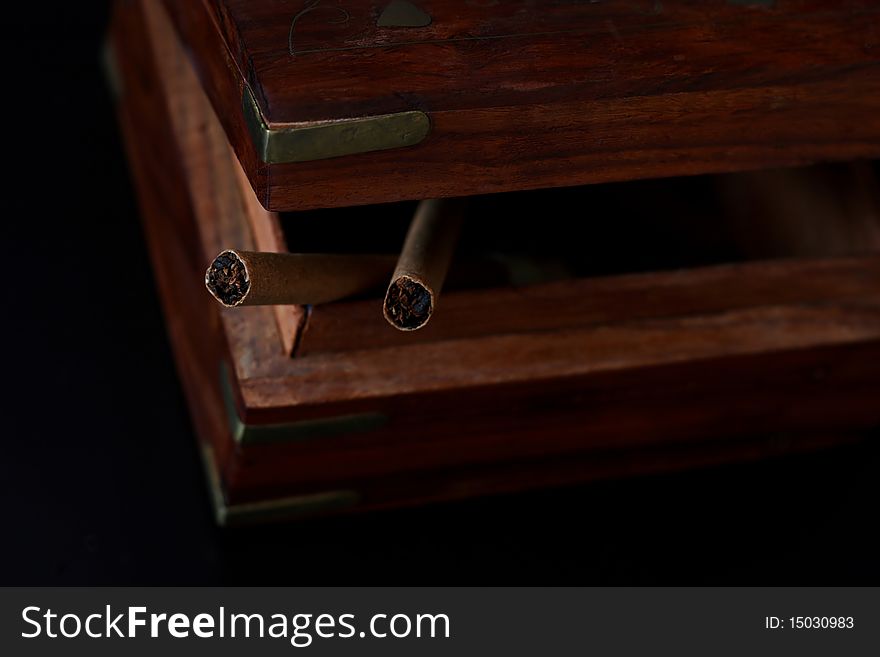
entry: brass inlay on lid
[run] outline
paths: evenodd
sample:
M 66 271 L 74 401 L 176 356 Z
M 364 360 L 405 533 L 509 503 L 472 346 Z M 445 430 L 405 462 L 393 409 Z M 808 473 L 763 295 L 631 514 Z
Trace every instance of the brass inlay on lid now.
M 425 27 L 431 24 L 432 18 L 429 14 L 419 7 L 406 0 L 392 0 L 381 13 L 377 22 L 377 27 L 403 27 L 408 28 Z

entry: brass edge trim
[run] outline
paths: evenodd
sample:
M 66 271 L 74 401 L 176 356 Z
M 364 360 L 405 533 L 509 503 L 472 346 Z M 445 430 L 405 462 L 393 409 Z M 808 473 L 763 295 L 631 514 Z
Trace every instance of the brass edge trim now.
M 123 79 L 120 70 L 115 50 L 111 38 L 109 37 L 104 40 L 101 53 L 101 65 L 105 81 L 114 101 L 119 101 L 122 97 L 124 93 Z
M 256 502 L 228 505 L 226 500 L 212 447 L 203 444 L 201 452 L 216 522 L 220 527 L 232 527 L 267 522 L 299 519 L 353 506 L 360 502 L 360 496 L 356 491 L 348 490 L 328 491 Z
M 218 470 L 214 456 L 213 449 L 209 446 L 205 445 L 201 445 L 200 453 L 202 457 L 202 462 L 208 487 L 216 524 L 220 526 L 226 526 L 227 512 L 227 507 Z
M 356 154 L 413 146 L 423 141 L 431 131 L 431 123 L 427 114 L 421 111 L 407 111 L 398 113 L 357 118 L 292 124 L 283 127 L 273 128 L 268 125 L 249 87 L 244 86 L 242 93 L 242 111 L 253 142 L 260 159 L 267 164 L 300 163 Z
M 379 429 L 387 423 L 389 417 L 378 412 L 335 416 L 280 424 L 252 425 L 244 424 L 238 414 L 234 401 L 230 371 L 226 363 L 222 363 L 220 376 L 222 393 L 232 439 L 239 445 L 282 442 L 302 442 L 345 434 L 362 433 Z

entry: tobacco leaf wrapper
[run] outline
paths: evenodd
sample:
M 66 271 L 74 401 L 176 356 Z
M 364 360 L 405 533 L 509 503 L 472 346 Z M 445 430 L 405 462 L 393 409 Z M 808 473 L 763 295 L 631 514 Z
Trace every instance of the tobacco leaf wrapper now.
M 395 256 L 378 255 L 306 254 L 257 252 L 226 250 L 217 256 L 206 271 L 205 284 L 211 295 L 226 307 L 257 305 L 314 305 L 332 302 L 363 292 L 380 285 L 394 266 Z
M 425 326 L 432 316 L 452 259 L 462 224 L 465 202 L 460 199 L 434 199 L 421 202 L 412 221 L 384 301 L 383 313 L 387 321 L 397 329 L 405 331 L 417 330 Z

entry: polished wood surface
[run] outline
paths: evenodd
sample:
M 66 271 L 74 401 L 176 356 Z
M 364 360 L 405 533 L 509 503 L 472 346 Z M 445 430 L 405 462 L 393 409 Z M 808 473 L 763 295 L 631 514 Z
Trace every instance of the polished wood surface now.
M 279 2 L 244 0 L 165 0 L 200 72 L 200 76 L 262 204 L 276 211 L 473 194 L 640 178 L 729 171 L 880 156 L 880 4 L 874 0 L 779 0 L 773 3 L 682 0 L 550 3 L 525 0 L 497 3 L 421 0 L 417 3 L 433 20 L 419 28 L 378 26 L 383 2 Z M 257 157 L 244 124 L 240 101 L 245 86 L 252 91 L 269 125 L 279 126 L 417 110 L 428 113 L 433 129 L 419 146 L 300 164 L 264 165 Z
M 274 213 L 249 218 L 250 202 L 236 180 L 235 163 L 168 20 L 156 3 L 118 3 L 112 42 L 125 82 L 120 111 L 172 342 L 198 434 L 216 461 L 227 501 L 232 504 L 337 490 L 357 490 L 361 508 L 376 508 L 769 456 L 856 439 L 859 430 L 880 423 L 876 363 L 880 353 L 880 295 L 876 257 L 821 258 L 703 268 L 689 271 L 593 279 L 496 293 L 510 307 L 513 293 L 525 309 L 555 308 L 544 317 L 499 310 L 508 331 L 488 324 L 464 335 L 438 321 L 414 342 L 402 343 L 377 312 L 373 326 L 366 321 L 361 301 L 316 308 L 294 336 L 282 335 L 277 314 L 270 308 L 219 309 L 202 287 L 202 274 L 210 255 L 231 244 L 244 248 L 279 239 Z M 259 426 L 361 413 L 384 413 L 388 424 L 370 431 L 288 443 L 235 444 L 224 406 L 219 373 L 224 362 L 231 373 L 238 414 L 248 425 Z M 443 300 L 448 313 L 485 301 L 480 291 L 451 293 Z
M 318 309 L 312 315 L 297 352 L 300 356 L 362 349 L 366 346 L 380 348 L 463 339 L 559 330 L 586 329 L 612 324 L 621 325 L 663 317 L 667 320 L 747 310 L 756 306 L 793 307 L 829 303 L 860 302 L 875 295 L 880 274 L 880 258 L 869 255 L 835 259 L 807 258 L 725 265 L 695 270 L 628 275 L 604 278 L 568 280 L 519 288 L 507 288 L 457 292 L 444 297 L 442 309 L 427 327 L 412 335 L 401 336 L 387 330 L 375 321 L 376 303 L 372 300 L 333 304 Z

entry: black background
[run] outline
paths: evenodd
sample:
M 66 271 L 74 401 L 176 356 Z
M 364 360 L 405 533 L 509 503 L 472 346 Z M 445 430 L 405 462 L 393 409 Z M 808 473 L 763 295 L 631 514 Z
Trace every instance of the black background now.
M 99 49 L 108 14 L 102 2 L 3 6 L 6 85 L 2 130 L 5 161 L 2 228 L 3 308 L 2 451 L 0 455 L 0 584 L 303 584 L 307 583 L 438 584 L 864 584 L 880 582 L 880 543 L 876 535 L 880 449 L 876 440 L 819 454 L 671 476 L 645 478 L 359 517 L 319 520 L 289 526 L 226 531 L 214 527 L 194 439 L 165 334 L 115 120 L 99 67 Z

